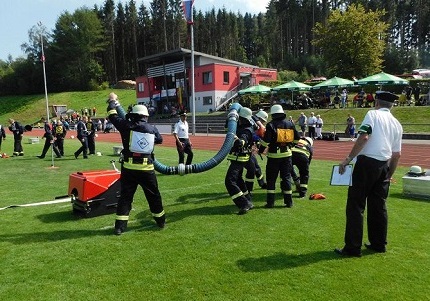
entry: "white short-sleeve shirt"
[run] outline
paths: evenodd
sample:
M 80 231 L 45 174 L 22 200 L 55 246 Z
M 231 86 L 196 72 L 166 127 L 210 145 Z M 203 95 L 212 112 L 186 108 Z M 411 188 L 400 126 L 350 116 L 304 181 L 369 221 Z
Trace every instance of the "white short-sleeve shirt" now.
M 182 122 L 180 119 L 175 125 L 173 133 L 177 134 L 178 136 L 178 138 L 182 138 L 189 139 L 188 126 L 188 125 L 187 121 Z
M 372 131 L 366 144 L 359 154 L 359 155 L 363 155 L 382 161 L 388 161 L 392 156 L 392 152 L 401 152 L 401 145 L 403 130 L 400 123 L 391 113 L 389 109 L 385 108 L 380 108 L 382 109 L 368 111 L 364 118 L 359 130 L 367 126 L 371 127 Z

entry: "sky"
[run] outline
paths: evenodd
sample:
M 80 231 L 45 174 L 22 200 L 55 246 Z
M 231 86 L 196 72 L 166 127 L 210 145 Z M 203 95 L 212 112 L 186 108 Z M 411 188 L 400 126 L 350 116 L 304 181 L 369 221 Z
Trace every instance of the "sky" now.
M 52 32 L 59 17 L 65 11 L 72 13 L 77 9 L 85 6 L 91 8 L 96 4 L 101 7 L 106 0 L 1 0 L 2 7 L 0 10 L 0 60 L 7 61 L 10 54 L 14 60 L 20 56 L 25 56 L 21 49 L 21 44 L 29 42 L 28 33 L 31 28 L 41 22 L 46 28 L 48 32 Z M 216 10 L 225 7 L 227 11 L 256 14 L 260 12 L 265 12 L 268 4 L 270 0 L 194 0 L 194 7 L 198 10 L 205 12 L 215 8 Z M 151 0 L 135 0 L 137 8 L 143 3 L 147 6 Z M 129 1 L 119 0 L 113 0 L 117 5 L 120 1 L 124 4 Z

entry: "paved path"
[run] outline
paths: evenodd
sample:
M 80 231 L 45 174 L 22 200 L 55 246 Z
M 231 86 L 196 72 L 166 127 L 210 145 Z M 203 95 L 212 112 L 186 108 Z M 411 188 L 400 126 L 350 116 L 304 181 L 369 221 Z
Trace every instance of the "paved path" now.
M 418 165 L 426 169 L 430 169 L 430 140 L 403 140 L 402 153 L 400 160 L 399 165 L 409 167 L 413 165 Z M 328 141 L 316 140 L 314 144 L 314 159 L 321 160 L 327 160 L 340 161 L 348 155 L 354 143 L 354 142 L 344 139 L 336 141 Z M 208 150 L 219 151 L 225 139 L 225 135 L 206 135 L 198 134 L 190 138 L 193 144 L 193 149 L 198 150 Z M 100 141 L 117 143 L 121 146 L 121 140 L 118 132 L 114 132 L 110 133 L 99 133 L 97 140 Z M 163 146 L 175 147 L 175 141 L 172 135 L 163 134 Z M 43 129 L 34 129 L 33 131 L 25 134 L 25 136 L 39 136 L 39 137 L 43 136 Z M 75 131 L 69 131 L 67 137 L 68 139 L 72 135 L 76 135 Z

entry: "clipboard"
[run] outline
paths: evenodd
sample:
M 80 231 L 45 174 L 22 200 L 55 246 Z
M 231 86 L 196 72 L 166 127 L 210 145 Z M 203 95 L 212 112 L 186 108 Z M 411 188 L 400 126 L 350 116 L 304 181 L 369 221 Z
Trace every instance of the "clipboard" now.
M 352 177 L 353 165 L 349 164 L 345 166 L 345 171 L 343 175 L 339 174 L 339 165 L 335 165 L 333 166 L 330 180 L 330 185 L 335 186 L 351 186 L 352 184 Z

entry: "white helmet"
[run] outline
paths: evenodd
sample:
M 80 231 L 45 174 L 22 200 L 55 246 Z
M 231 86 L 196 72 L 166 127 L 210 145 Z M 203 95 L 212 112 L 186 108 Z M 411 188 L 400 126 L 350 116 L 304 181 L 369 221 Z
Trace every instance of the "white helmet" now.
M 113 92 L 112 91 L 109 95 L 109 100 L 118 100 L 118 96 Z
M 239 112 L 239 116 L 248 120 L 251 120 L 252 116 L 252 110 L 246 107 L 242 107 Z
M 261 110 L 256 113 L 256 117 L 257 117 L 264 121 L 265 122 L 267 122 L 268 118 L 268 114 L 263 110 Z
M 143 105 L 135 105 L 134 107 L 133 105 L 132 112 L 130 113 L 135 114 L 146 116 L 149 116 L 147 107 Z
M 411 166 L 409 171 L 408 174 L 408 175 L 415 176 L 420 176 L 425 174 L 426 172 L 419 166 Z
M 313 139 L 309 137 L 305 137 L 305 139 L 311 147 L 312 145 L 313 147 Z
M 285 113 L 281 105 L 277 104 L 276 104 L 272 106 L 270 112 L 271 115 L 276 114 L 285 114 Z

